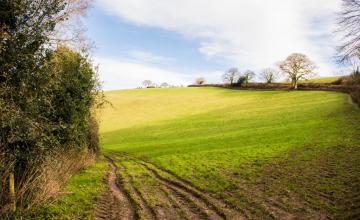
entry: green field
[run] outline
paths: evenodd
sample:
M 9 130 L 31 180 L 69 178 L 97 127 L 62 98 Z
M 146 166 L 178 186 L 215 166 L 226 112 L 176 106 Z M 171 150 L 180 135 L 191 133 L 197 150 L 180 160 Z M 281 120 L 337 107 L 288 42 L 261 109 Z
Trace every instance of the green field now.
M 306 80 L 301 80 L 300 83 L 330 83 L 335 81 L 339 79 L 342 76 L 330 76 L 328 77 L 319 77 Z
M 112 91 L 106 93 L 106 98 L 113 104 L 104 109 L 101 114 L 101 144 L 104 154 L 113 158 L 118 166 L 121 184 L 129 196 L 136 215 L 142 217 L 150 216 L 173 215 L 175 206 L 178 213 L 191 217 L 190 209 L 182 206 L 186 201 L 196 203 L 210 204 L 215 214 L 233 217 L 240 216 L 247 218 L 284 218 L 297 217 L 310 219 L 327 216 L 333 218 L 352 218 L 360 216 L 360 165 L 360 111 L 350 100 L 346 94 L 332 92 L 312 91 L 243 91 L 215 88 L 174 88 L 172 89 L 145 89 Z M 175 188 L 179 183 L 183 184 L 177 192 Z M 176 196 L 182 189 L 183 197 Z M 198 202 L 195 197 L 203 198 Z

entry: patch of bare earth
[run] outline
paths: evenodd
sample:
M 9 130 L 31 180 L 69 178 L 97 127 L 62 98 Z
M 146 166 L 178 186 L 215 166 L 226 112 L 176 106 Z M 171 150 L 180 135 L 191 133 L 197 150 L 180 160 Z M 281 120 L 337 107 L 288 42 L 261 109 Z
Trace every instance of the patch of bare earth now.
M 100 195 L 96 204 L 95 215 L 94 219 L 98 220 L 109 219 L 121 219 L 128 220 L 135 219 L 135 213 L 132 208 L 130 199 L 127 195 L 123 188 L 120 186 L 119 179 L 117 175 L 117 168 L 115 164 L 110 159 L 109 163 L 110 169 L 106 177 L 107 186 L 105 191 Z

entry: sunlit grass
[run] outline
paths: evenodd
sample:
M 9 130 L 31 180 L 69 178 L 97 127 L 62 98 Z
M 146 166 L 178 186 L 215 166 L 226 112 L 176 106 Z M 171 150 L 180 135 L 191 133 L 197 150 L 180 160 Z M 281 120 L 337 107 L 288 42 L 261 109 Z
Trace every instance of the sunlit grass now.
M 334 146 L 340 143 L 346 145 L 355 145 L 360 142 L 353 137 L 359 125 L 352 122 L 360 118 L 359 111 L 351 104 L 347 95 L 340 93 L 316 91 L 241 91 L 212 88 L 183 88 L 179 89 L 153 89 L 114 91 L 107 94 L 108 99 L 113 103 L 113 108 L 108 107 L 103 114 L 101 127 L 102 135 L 101 141 L 104 152 L 112 151 L 125 152 L 144 158 L 158 165 L 194 182 L 198 186 L 209 191 L 218 192 L 225 189 L 231 185 L 231 181 L 222 175 L 224 171 L 244 174 L 248 178 L 256 178 L 256 166 L 239 166 L 239 164 L 263 164 L 282 157 L 294 147 L 311 145 L 315 148 Z
M 330 83 L 335 81 L 339 79 L 341 76 L 331 76 L 329 77 L 318 77 L 311 79 L 306 80 L 302 80 L 299 82 L 304 83 Z

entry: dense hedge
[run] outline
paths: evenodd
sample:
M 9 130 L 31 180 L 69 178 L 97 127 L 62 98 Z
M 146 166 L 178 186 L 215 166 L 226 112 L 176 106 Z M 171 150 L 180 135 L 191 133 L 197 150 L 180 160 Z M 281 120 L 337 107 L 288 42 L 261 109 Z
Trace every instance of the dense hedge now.
M 95 69 L 86 53 L 74 51 L 64 46 L 58 46 L 52 43 L 51 38 L 56 24 L 66 18 L 65 8 L 68 1 L 62 0 L 34 1 L 30 0 L 3 0 L 0 6 L 0 181 L 0 215 L 7 211 L 6 206 L 9 202 L 8 183 L 9 173 L 13 173 L 15 177 L 15 187 L 17 203 L 20 207 L 25 207 L 32 203 L 36 197 L 46 190 L 41 184 L 41 179 L 46 179 L 47 172 L 44 167 L 51 167 L 50 161 L 56 161 L 61 168 L 61 161 L 51 159 L 56 158 L 72 159 L 60 155 L 77 154 L 84 154 L 98 150 L 97 124 L 91 111 L 97 103 L 100 92 Z

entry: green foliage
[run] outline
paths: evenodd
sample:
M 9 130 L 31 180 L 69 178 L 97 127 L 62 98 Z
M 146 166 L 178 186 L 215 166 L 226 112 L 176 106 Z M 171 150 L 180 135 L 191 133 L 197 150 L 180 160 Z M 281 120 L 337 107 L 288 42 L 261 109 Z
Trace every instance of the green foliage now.
M 0 123 L 0 161 L 4 161 L 0 170 L 0 177 L 5 180 L 7 171 L 13 170 L 15 174 L 18 204 L 26 205 L 37 192 L 33 192 L 30 185 L 35 183 L 41 172 L 39 168 L 46 158 L 54 153 L 69 149 L 77 149 L 81 150 L 90 146 L 94 152 L 98 150 L 97 139 L 97 127 L 96 122 L 91 116 L 91 109 L 96 103 L 96 98 L 99 93 L 99 87 L 96 76 L 96 72 L 87 55 L 76 52 L 61 46 L 54 50 L 51 44 L 51 37 L 56 24 L 66 18 L 65 7 L 67 1 L 63 0 L 35 1 L 29 0 L 3 0 L 0 7 Z M 3 196 L 7 196 L 6 187 L 0 186 L 0 204 L 7 200 Z
M 43 110 L 47 118 L 57 125 L 53 132 L 56 136 L 61 146 L 74 147 L 80 147 L 89 146 L 89 139 L 87 135 L 91 125 L 96 128 L 97 127 L 93 119 L 90 119 L 91 108 L 95 105 L 96 94 L 98 94 L 98 83 L 94 69 L 88 58 L 65 47 L 60 47 L 50 55 L 51 58 L 42 71 L 46 74 L 53 76 L 48 84 L 50 87 L 45 93 L 45 97 L 51 97 L 50 102 L 44 103 Z
M 240 86 L 244 86 L 242 85 L 246 84 L 247 79 L 246 76 L 240 76 L 237 81 L 237 85 Z

